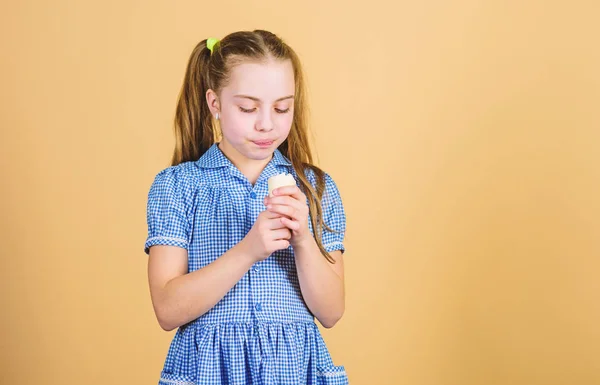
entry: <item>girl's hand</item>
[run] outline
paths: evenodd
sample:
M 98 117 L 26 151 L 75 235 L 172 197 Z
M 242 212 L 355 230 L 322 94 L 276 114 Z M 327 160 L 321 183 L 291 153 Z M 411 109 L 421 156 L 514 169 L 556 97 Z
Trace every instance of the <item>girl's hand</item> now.
M 308 221 L 309 209 L 307 203 L 307 199 L 304 193 L 296 186 L 285 186 L 273 190 L 273 197 L 266 197 L 264 203 L 267 207 L 267 211 L 276 214 L 280 214 L 280 222 L 291 231 L 290 245 L 294 246 L 298 245 L 312 237 L 308 225 Z
M 287 249 L 290 245 L 291 232 L 281 221 L 279 215 L 265 210 L 259 214 L 257 219 L 245 238 L 239 243 L 245 251 L 245 254 L 251 257 L 253 263 L 264 260 L 277 250 Z

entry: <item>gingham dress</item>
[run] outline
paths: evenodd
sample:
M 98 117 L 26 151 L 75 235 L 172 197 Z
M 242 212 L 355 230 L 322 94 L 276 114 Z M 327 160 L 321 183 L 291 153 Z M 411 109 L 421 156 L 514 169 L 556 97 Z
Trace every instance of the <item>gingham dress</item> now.
M 171 343 L 158 385 L 277 384 L 348 384 L 345 368 L 334 364 L 312 315 L 302 298 L 292 247 L 274 253 L 263 261 L 256 263 L 226 295 L 208 312 L 178 329 Z M 156 177 L 150 188 L 147 209 L 148 237 L 145 243 L 145 253 L 154 245 L 169 245 L 188 249 L 188 273 L 201 268 L 212 262 L 243 239 L 265 207 L 262 201 L 268 193 L 267 178 L 283 172 L 291 173 L 298 180 L 289 161 L 278 149 L 253 186 L 246 178 L 225 156 L 215 143 L 199 160 L 187 162 L 162 170 Z M 322 236 L 324 247 L 330 252 L 344 249 L 343 241 L 346 219 L 339 191 L 330 176 L 326 173 L 326 188 L 322 202 L 325 223 L 336 232 L 324 230 Z M 308 180 L 315 186 L 315 176 L 307 171 Z

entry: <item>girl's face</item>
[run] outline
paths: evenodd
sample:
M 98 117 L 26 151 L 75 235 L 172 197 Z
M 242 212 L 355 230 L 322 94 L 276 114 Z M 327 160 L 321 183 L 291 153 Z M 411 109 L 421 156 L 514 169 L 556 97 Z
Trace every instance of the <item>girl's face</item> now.
M 277 147 L 287 138 L 292 125 L 295 87 L 293 67 L 291 61 L 270 60 L 266 62 L 249 62 L 235 66 L 230 73 L 230 81 L 221 91 L 219 98 L 220 114 L 220 123 L 223 139 L 221 144 L 223 151 L 242 161 L 269 159 Z

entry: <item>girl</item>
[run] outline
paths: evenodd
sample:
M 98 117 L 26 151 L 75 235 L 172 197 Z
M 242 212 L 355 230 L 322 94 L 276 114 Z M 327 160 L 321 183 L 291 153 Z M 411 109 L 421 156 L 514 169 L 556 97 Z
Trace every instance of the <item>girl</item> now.
M 171 166 L 158 174 L 150 188 L 147 209 L 148 233 L 144 251 L 149 254 L 148 276 L 153 307 L 160 325 L 166 331 L 178 328 L 169 349 L 159 385 L 225 384 L 348 384 L 344 366 L 335 366 L 314 321 L 315 316 L 325 328 L 332 328 L 344 313 L 343 242 L 346 218 L 338 189 L 329 175 L 313 165 L 307 138 L 305 93 L 300 62 L 293 50 L 274 34 L 258 30 L 232 33 L 220 41 L 210 39 L 200 42 L 192 52 L 177 106 L 175 124 L 176 144 Z M 292 174 L 298 186 L 281 187 L 268 196 L 267 178 L 282 173 Z

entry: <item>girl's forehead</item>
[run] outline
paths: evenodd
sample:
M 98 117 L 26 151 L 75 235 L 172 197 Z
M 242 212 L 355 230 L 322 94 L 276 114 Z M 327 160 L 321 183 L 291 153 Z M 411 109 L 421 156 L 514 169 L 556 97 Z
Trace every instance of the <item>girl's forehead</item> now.
M 295 86 L 293 66 L 291 60 L 271 60 L 266 62 L 248 62 L 239 64 L 233 67 L 230 74 L 228 83 L 223 89 L 224 96 L 232 97 L 236 95 L 249 95 L 260 99 L 264 101 L 275 100 L 285 96 L 294 95 Z

